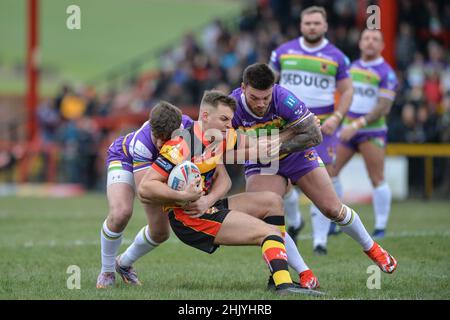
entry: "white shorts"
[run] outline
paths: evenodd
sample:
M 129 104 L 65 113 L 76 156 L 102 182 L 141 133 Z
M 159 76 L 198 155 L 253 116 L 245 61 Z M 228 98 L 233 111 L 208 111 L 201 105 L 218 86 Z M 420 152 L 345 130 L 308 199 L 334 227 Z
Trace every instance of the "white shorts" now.
M 113 184 L 118 183 L 125 183 L 131 185 L 133 189 L 135 188 L 134 175 L 130 171 L 124 170 L 119 170 L 115 169 L 117 170 L 112 170 L 108 171 L 107 178 L 107 187 L 108 187 Z

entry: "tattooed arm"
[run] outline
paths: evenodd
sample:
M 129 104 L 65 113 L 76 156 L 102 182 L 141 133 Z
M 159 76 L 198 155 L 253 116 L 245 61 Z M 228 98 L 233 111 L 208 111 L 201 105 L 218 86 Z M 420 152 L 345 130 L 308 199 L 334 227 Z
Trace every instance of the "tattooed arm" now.
M 280 140 L 281 144 L 280 149 L 280 154 L 287 153 L 299 152 L 318 145 L 322 142 L 323 139 L 319 124 L 316 117 L 311 113 L 302 121 L 283 130 L 280 134 Z

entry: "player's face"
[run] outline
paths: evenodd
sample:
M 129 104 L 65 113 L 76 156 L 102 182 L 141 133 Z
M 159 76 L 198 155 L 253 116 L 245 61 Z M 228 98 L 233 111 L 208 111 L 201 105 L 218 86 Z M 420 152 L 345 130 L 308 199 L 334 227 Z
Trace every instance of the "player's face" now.
M 213 129 L 220 130 L 224 135 L 227 130 L 232 128 L 232 119 L 234 115 L 233 110 L 228 106 L 220 103 L 216 109 L 212 107 L 208 108 L 208 113 L 207 117 L 203 119 L 204 127 L 207 131 L 209 129 Z
M 265 115 L 270 105 L 272 98 L 273 86 L 266 90 L 259 90 L 254 88 L 249 85 L 246 86 L 242 85 L 242 90 L 243 90 L 247 105 L 253 113 L 257 116 L 261 117 Z
M 380 31 L 376 30 L 365 30 L 362 35 L 359 43 L 359 47 L 361 51 L 363 58 L 374 58 L 379 56 L 384 47 L 383 39 Z
M 306 41 L 312 43 L 316 43 L 321 41 L 325 34 L 327 30 L 327 23 L 321 13 L 310 13 L 312 14 L 307 14 L 303 16 L 300 26 L 301 32 Z

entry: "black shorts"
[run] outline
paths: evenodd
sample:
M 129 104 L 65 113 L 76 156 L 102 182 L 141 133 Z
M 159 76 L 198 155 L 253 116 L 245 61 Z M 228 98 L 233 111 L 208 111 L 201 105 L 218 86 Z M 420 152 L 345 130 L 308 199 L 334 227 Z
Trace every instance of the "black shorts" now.
M 180 208 L 173 208 L 168 211 L 171 228 L 180 240 L 188 245 L 196 248 L 211 254 L 220 246 L 215 244 L 214 243 L 215 238 L 225 218 L 230 211 L 228 207 L 228 199 L 226 198 L 218 201 L 208 210 L 208 212 L 197 218 L 192 218 Z

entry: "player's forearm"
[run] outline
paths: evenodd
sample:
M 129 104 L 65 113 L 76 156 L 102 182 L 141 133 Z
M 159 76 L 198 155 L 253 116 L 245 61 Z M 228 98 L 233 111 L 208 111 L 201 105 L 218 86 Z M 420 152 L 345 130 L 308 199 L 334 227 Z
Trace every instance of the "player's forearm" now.
M 296 152 L 303 151 L 307 149 L 318 145 L 322 142 L 323 138 L 320 128 L 317 124 L 315 120 L 314 116 L 311 115 L 300 124 L 289 128 L 282 132 L 281 131 L 280 138 L 281 143 L 280 150 L 280 154 L 287 153 L 291 153 Z
M 225 197 L 225 196 L 231 188 L 232 184 L 230 177 L 226 174 L 219 174 L 215 180 L 213 182 L 212 187 L 210 191 L 206 197 L 207 197 L 211 205 L 212 205 L 219 200 Z
M 390 100 L 381 97 L 378 103 L 373 110 L 364 116 L 364 117 L 367 122 L 367 124 L 370 124 L 376 121 L 382 117 L 387 115 L 391 109 L 392 103 Z
M 291 153 L 296 152 L 300 152 L 316 146 L 320 144 L 323 140 L 321 132 L 319 132 L 299 134 L 292 139 L 281 144 L 280 149 L 280 154 Z
M 335 111 L 340 115 L 343 117 L 348 113 L 353 97 L 353 87 L 350 85 L 348 85 L 341 89 L 343 91 L 339 91 L 340 95 L 338 106 L 337 106 Z
M 389 113 L 393 101 L 385 98 L 380 98 L 377 105 L 375 107 L 372 111 L 365 115 L 353 121 L 351 125 L 356 129 L 360 129 L 376 121 Z
M 171 189 L 168 185 L 160 181 L 154 180 L 149 181 L 143 181 L 139 184 L 138 189 L 138 197 L 143 203 L 157 205 L 165 205 L 172 204 L 175 202 L 180 202 L 185 201 L 183 192 Z

